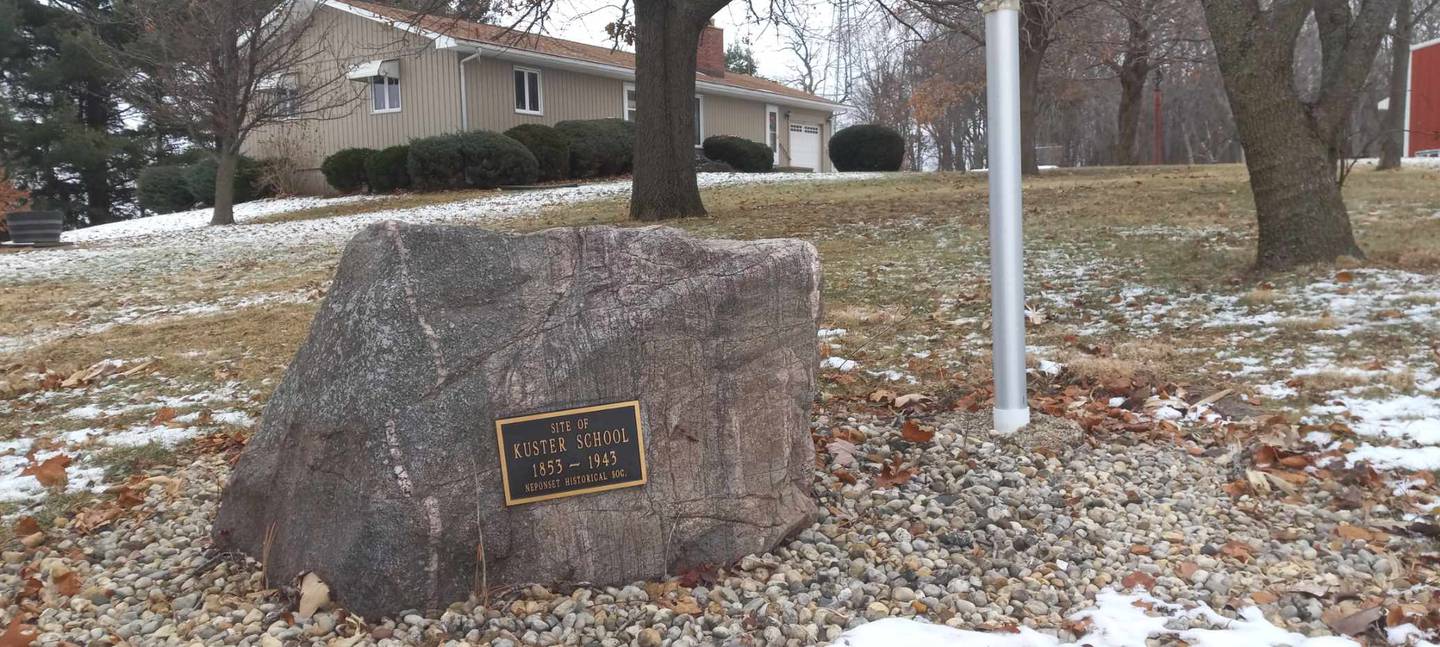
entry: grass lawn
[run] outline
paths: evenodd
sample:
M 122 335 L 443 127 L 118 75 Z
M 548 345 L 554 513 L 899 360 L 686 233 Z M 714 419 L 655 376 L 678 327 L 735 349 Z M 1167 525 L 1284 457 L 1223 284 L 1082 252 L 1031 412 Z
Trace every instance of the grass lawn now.
M 1193 400 L 1230 389 L 1214 409 L 1233 418 L 1275 413 L 1320 424 L 1349 420 L 1355 406 L 1336 406 L 1336 398 L 1366 402 L 1377 414 L 1364 431 L 1394 436 L 1378 422 L 1402 424 L 1425 412 L 1440 383 L 1435 337 L 1440 313 L 1440 174 L 1430 171 L 1354 172 L 1345 188 L 1359 237 L 1370 258 L 1272 276 L 1251 275 L 1255 222 L 1244 170 L 1236 166 L 1055 171 L 1026 182 L 1027 273 L 1032 389 L 1042 410 L 1091 405 L 1089 427 L 1153 419 L 1167 396 Z M 127 433 L 142 445 L 165 430 L 217 431 L 245 429 L 254 421 L 303 336 L 334 269 L 342 236 L 228 246 L 203 242 L 164 248 L 164 239 L 85 243 L 76 249 L 0 256 L 0 264 L 34 254 L 91 255 L 106 271 L 32 271 L 0 288 L 0 377 L 0 439 L 13 457 L 35 447 L 83 455 L 115 445 L 106 438 Z M 797 237 L 813 242 L 822 253 L 825 303 L 823 353 L 857 363 L 851 371 L 824 370 L 823 398 L 917 392 L 983 407 L 988 379 L 988 273 L 985 177 L 960 174 L 916 174 L 841 182 L 796 182 L 706 190 L 711 217 L 668 223 L 704 236 L 739 238 Z M 610 199 L 557 206 L 484 224 L 513 232 L 580 224 L 626 224 L 624 200 Z M 444 205 L 440 195 L 357 202 L 272 216 L 233 229 L 253 238 L 269 223 L 303 224 L 398 207 Z M 76 474 L 117 477 L 117 467 L 86 458 L 70 469 Z M 96 378 L 66 387 L 55 383 L 108 360 Z M 203 263 L 183 264 L 189 245 L 213 254 Z M 1402 398 L 1419 399 L 1420 409 L 1385 407 Z M 1134 402 L 1109 407 L 1117 396 Z

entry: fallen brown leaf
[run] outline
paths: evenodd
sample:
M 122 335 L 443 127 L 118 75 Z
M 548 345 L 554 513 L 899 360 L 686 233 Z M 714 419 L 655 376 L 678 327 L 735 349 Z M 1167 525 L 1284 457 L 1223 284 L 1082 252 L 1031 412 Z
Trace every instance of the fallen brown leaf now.
M 81 588 L 81 581 L 77 574 L 73 571 L 67 571 L 53 579 L 53 583 L 60 594 L 66 596 L 73 596 L 80 592 Z
M 1253 556 L 1254 548 L 1247 544 L 1233 539 L 1222 546 L 1219 552 L 1243 562 L 1249 561 Z
M 32 463 L 22 470 L 21 475 L 32 475 L 43 487 L 64 487 L 68 482 L 68 476 L 65 469 L 72 461 L 70 456 L 63 454 L 58 454 L 38 464 Z
M 875 488 L 882 489 L 902 485 L 907 482 L 915 475 L 912 469 L 903 467 L 898 456 L 894 459 L 893 465 L 889 463 L 883 464 L 880 473 L 875 479 Z
M 39 635 L 34 627 L 23 623 L 24 618 L 18 614 L 9 624 L 4 633 L 0 635 L 0 647 L 30 647 Z
M 904 408 L 908 406 L 921 406 L 934 400 L 931 396 L 918 393 L 910 393 L 894 398 L 894 406 L 897 408 Z
M 177 412 L 173 407 L 162 407 L 155 412 L 150 421 L 150 425 L 157 425 L 166 423 L 176 418 Z
M 1340 634 L 1352 636 L 1361 634 L 1368 630 L 1376 621 L 1385 616 L 1385 609 L 1378 605 L 1356 611 L 1350 613 L 1349 606 L 1333 607 L 1322 613 L 1322 619 L 1331 629 Z
M 935 434 L 935 430 L 927 430 L 921 427 L 919 423 L 913 419 L 907 419 L 901 426 L 901 434 L 902 438 L 908 441 L 917 443 L 928 442 L 932 440 Z
M 868 394 L 868 400 L 871 402 L 888 404 L 894 402 L 897 396 L 894 392 L 884 389 L 878 389 Z
M 297 617 L 304 618 L 309 618 L 318 610 L 330 603 L 330 588 L 314 571 L 305 574 L 301 581 L 299 589 L 300 596 L 296 613 Z
M 1335 531 L 1337 535 L 1347 540 L 1352 540 L 1371 541 L 1374 537 L 1374 533 L 1369 530 L 1348 524 L 1340 524 Z
M 21 537 L 31 535 L 42 530 L 37 520 L 32 516 L 27 515 L 20 518 L 16 523 L 14 527 L 14 535 Z
M 1153 588 L 1155 584 L 1155 579 L 1151 576 L 1140 571 L 1135 571 L 1122 579 L 1121 584 L 1123 588 L 1130 589 L 1138 587 L 1149 589 Z

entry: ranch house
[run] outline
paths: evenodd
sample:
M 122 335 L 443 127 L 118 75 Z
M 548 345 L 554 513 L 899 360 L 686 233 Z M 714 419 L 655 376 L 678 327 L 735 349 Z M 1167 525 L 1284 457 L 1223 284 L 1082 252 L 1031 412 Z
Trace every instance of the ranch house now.
M 358 147 L 380 149 L 423 137 L 470 130 L 503 131 L 524 123 L 554 124 L 566 120 L 635 117 L 635 54 L 546 36 L 517 33 L 498 26 L 452 19 L 416 18 L 404 10 L 355 0 L 319 0 L 315 26 L 307 31 L 307 38 L 322 39 L 335 65 L 312 67 L 301 74 L 336 74 L 345 77 L 339 91 L 355 96 L 327 118 L 264 127 L 250 137 L 243 152 L 253 158 L 286 157 L 297 163 L 307 192 L 329 192 L 319 168 L 325 157 L 341 149 Z M 713 135 L 732 135 L 767 144 L 774 152 L 776 165 L 831 172 L 827 146 L 841 104 L 769 80 L 725 70 L 723 30 L 712 26 L 703 33 L 698 46 L 695 143 Z M 270 89 L 284 92 L 284 80 Z

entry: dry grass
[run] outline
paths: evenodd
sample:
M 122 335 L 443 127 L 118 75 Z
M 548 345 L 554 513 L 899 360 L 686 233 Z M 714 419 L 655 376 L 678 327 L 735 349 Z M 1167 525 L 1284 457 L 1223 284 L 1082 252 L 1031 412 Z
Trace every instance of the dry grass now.
M 192 382 L 236 380 L 260 389 L 266 379 L 277 377 L 294 353 L 307 330 L 316 306 L 312 303 L 258 306 L 209 316 L 192 317 L 154 324 L 122 325 L 95 334 L 48 343 L 20 354 L 15 360 L 24 365 L 80 368 L 108 358 L 157 358 L 166 376 Z
M 1115 390 L 1129 389 L 1132 385 L 1159 384 L 1169 381 L 1170 372 L 1164 363 L 1117 357 L 1099 357 L 1075 351 L 1065 351 L 1058 355 L 1057 361 L 1065 366 L 1070 377 L 1079 383 L 1107 385 Z
M 1264 306 L 1274 303 L 1278 296 L 1278 292 L 1270 288 L 1258 287 L 1251 290 L 1241 297 L 1240 302 L 1245 305 L 1252 307 Z
M 1278 320 L 1274 325 L 1283 331 L 1296 332 L 1309 332 L 1333 329 L 1340 325 L 1336 319 L 1327 315 L 1322 317 L 1289 317 Z
M 927 174 L 877 180 L 728 187 L 705 191 L 710 217 L 664 223 L 705 236 L 736 238 L 798 237 L 814 242 L 824 259 L 825 325 L 852 329 L 841 352 L 861 350 L 867 366 L 906 366 L 909 352 L 923 347 L 946 352 L 950 366 L 977 364 L 979 354 L 961 349 L 950 337 L 981 334 L 988 315 L 986 185 L 983 175 Z M 1255 286 L 1248 274 L 1254 243 L 1254 214 L 1242 166 L 1061 170 L 1026 181 L 1026 234 L 1031 253 L 1078 249 L 1109 264 L 1096 276 L 1083 278 L 1098 287 L 1073 307 L 1129 316 L 1122 308 L 1106 306 L 1107 291 L 1140 284 L 1185 292 L 1234 294 L 1254 309 L 1274 308 L 1277 292 Z M 43 345 L 7 360 L 77 366 L 108 358 L 161 357 L 167 375 L 203 381 L 215 381 L 217 371 L 257 388 L 278 376 L 303 337 L 316 304 L 310 303 L 250 307 L 220 314 L 124 326 Z M 210 301 L 226 296 L 318 291 L 332 275 L 336 258 L 317 254 L 281 268 L 240 260 L 203 271 L 126 281 L 43 281 L 0 288 L 0 312 L 24 314 L 0 318 L 0 335 L 14 336 L 72 324 L 94 314 L 135 306 Z M 1428 216 L 1440 207 L 1440 173 L 1411 170 L 1398 173 L 1356 172 L 1346 184 L 1360 238 L 1374 264 L 1425 271 L 1440 254 L 1440 221 Z M 1161 341 L 1128 338 L 1083 340 L 1112 347 L 1105 359 L 1071 351 L 1073 369 L 1099 379 L 1140 376 L 1210 378 L 1194 361 L 1183 361 L 1184 350 L 1221 345 L 1215 331 L 1187 330 Z M 513 232 L 593 223 L 632 226 L 624 200 L 606 200 L 546 209 L 539 214 L 486 225 Z M 408 195 L 278 215 L 268 221 L 311 219 L 468 200 L 492 193 L 472 192 Z M 1295 317 L 1281 322 L 1281 339 L 1308 340 L 1313 332 L 1338 325 L 1333 319 Z M 1075 325 L 1035 326 L 1031 344 L 1073 350 Z M 1032 279 L 1032 291 L 1045 292 L 1044 280 Z
M 1304 376 L 1303 382 L 1307 390 L 1325 392 L 1365 386 L 1383 386 L 1403 391 L 1407 391 L 1415 386 L 1415 375 L 1410 369 L 1382 372 L 1369 372 L 1356 370 L 1328 369 Z

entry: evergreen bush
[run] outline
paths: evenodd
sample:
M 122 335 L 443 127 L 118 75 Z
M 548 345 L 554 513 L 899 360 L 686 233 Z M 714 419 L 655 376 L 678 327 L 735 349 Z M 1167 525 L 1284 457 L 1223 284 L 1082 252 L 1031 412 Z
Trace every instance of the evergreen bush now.
M 523 124 L 506 131 L 505 135 L 522 143 L 535 157 L 539 166 L 539 180 L 544 181 L 562 180 L 570 177 L 570 138 L 556 128 L 540 124 Z
M 726 163 L 738 171 L 753 173 L 770 172 L 773 167 L 774 155 L 769 146 L 740 137 L 721 135 L 710 137 L 704 140 L 703 149 L 705 157 Z
M 411 180 L 408 170 L 409 146 L 401 145 L 383 149 L 370 156 L 366 161 L 365 167 L 368 186 L 373 193 L 387 193 L 410 188 Z
M 900 171 L 905 152 L 905 142 L 899 132 L 890 127 L 872 124 L 862 124 L 843 129 L 833 135 L 830 142 L 830 158 L 838 171 Z
M 367 186 L 367 162 L 377 151 L 367 148 L 350 148 L 341 150 L 329 156 L 322 162 L 321 170 L 328 184 L 341 193 L 354 193 Z
M 144 169 L 138 174 L 136 197 L 143 210 L 158 214 L 163 214 L 186 210 L 192 207 L 197 201 L 191 191 L 188 179 L 188 167 L 181 165 L 156 165 Z
M 634 124 L 623 119 L 613 118 L 609 119 L 560 121 L 555 128 L 570 138 L 570 177 L 583 178 L 612 176 L 629 173 L 633 166 L 633 154 L 635 137 Z

